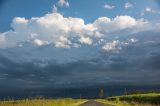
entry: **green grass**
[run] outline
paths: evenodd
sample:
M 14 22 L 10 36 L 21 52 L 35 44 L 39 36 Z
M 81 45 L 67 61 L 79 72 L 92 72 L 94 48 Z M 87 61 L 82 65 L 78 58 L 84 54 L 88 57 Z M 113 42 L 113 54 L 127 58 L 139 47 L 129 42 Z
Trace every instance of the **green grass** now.
M 160 93 L 151 93 L 147 94 L 137 94 L 129 95 L 117 96 L 111 97 L 104 99 L 97 99 L 95 100 L 106 104 L 110 104 L 114 106 L 160 106 Z M 12 100 L 4 101 L 0 101 L 0 106 L 77 106 L 87 101 L 87 99 L 76 99 L 66 98 L 64 99 L 33 99 L 17 100 Z
M 4 101 L 0 101 L 0 106 L 77 106 L 82 103 L 86 102 L 88 100 L 82 99 L 75 99 L 67 98 L 65 99 L 33 99 L 17 100 L 12 100 Z
M 160 106 L 160 93 L 152 93 L 148 94 L 140 94 L 126 95 L 120 96 L 110 97 L 106 99 L 99 99 L 96 101 L 99 101 L 107 104 L 111 104 L 117 106 Z

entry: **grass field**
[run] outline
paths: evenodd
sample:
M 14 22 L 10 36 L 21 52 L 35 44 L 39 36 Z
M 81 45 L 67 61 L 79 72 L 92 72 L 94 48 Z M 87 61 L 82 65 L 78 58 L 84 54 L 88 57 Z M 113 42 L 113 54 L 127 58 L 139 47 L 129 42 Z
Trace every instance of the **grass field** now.
M 120 96 L 110 97 L 106 99 L 99 99 L 96 101 L 99 101 L 107 104 L 111 104 L 117 106 L 160 106 L 160 93 L 152 93 L 148 94 L 142 94 L 126 95 Z
M 104 99 L 97 99 L 95 100 L 106 104 L 110 104 L 114 106 L 160 106 L 160 93 L 151 93 L 147 94 L 135 94 L 129 95 L 117 96 L 111 97 Z M 0 106 L 77 106 L 87 101 L 87 99 L 76 99 L 66 98 L 64 99 L 33 99 L 17 100 L 12 100 L 4 101 L 0 101 Z
M 73 99 L 67 98 L 65 99 L 33 99 L 17 100 L 12 100 L 4 101 L 0 101 L 0 106 L 76 106 L 86 101 L 85 99 Z

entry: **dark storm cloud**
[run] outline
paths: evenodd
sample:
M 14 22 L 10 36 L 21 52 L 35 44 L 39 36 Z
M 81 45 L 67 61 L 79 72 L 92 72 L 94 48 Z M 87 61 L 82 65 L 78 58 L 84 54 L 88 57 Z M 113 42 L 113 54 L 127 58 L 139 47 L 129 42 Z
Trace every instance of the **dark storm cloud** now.
M 67 88 L 74 87 L 74 88 L 94 85 L 94 86 L 102 84 L 142 84 L 149 85 L 160 84 L 160 78 L 159 80 L 160 71 L 159 73 L 160 67 L 159 68 L 160 60 L 160 40 L 159 33 L 149 32 L 142 32 L 144 33 L 139 33 L 129 36 L 125 36 L 126 40 L 132 38 L 138 39 L 138 42 L 121 46 L 122 49 L 117 53 L 96 51 L 100 49 L 94 48 L 84 47 L 77 49 L 69 50 L 57 49 L 53 49 L 49 46 L 40 47 L 40 48 L 27 46 L 22 48 L 12 48 L 0 50 L 0 82 L 1 86 L 3 86 L 0 90 L 1 92 L 11 90 L 9 89 L 15 90 L 14 93 L 18 90 L 31 89 L 46 89 L 44 88 L 50 89 Z M 125 42 L 125 39 L 121 39 L 120 42 Z M 58 58 L 60 61 L 59 63 Z

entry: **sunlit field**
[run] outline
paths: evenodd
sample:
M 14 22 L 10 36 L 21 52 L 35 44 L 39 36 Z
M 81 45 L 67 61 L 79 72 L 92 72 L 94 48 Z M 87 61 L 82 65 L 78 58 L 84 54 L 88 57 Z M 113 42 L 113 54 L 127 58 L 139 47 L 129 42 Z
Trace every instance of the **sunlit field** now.
M 87 100 L 83 99 L 73 99 L 67 98 L 65 99 L 33 99 L 17 100 L 12 100 L 4 101 L 0 101 L 0 106 L 79 106 L 77 105 L 81 104 Z
M 127 95 L 119 96 L 109 97 L 105 99 L 94 99 L 97 101 L 102 103 L 109 104 L 115 106 L 160 106 L 160 93 L 150 93 L 148 94 L 139 94 Z M 89 100 L 85 99 L 76 99 L 66 98 L 64 99 L 33 99 L 17 100 L 12 100 L 0 101 L 0 106 L 77 106 Z
M 110 97 L 106 99 L 99 99 L 96 101 L 102 102 L 107 104 L 111 104 L 117 106 L 160 106 L 160 94 L 158 93 L 151 93 L 149 94 L 138 94 L 128 95 L 120 96 Z

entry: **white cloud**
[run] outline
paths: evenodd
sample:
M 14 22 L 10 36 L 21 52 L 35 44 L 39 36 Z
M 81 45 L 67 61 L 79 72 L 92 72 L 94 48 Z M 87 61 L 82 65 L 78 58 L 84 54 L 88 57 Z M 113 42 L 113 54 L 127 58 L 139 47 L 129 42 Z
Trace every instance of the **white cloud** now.
M 94 36 L 99 38 L 103 36 L 103 34 L 97 31 L 94 33 Z
M 118 31 L 126 29 L 130 29 L 128 28 L 132 29 L 133 28 L 134 30 L 134 27 L 138 27 L 143 26 L 146 22 L 143 20 L 137 20 L 132 17 L 128 16 L 116 16 L 116 17 L 112 19 L 105 17 L 101 17 L 96 20 L 93 24 L 99 31 L 105 33 L 103 32 L 108 33 Z
M 58 3 L 58 5 L 62 7 L 63 6 L 69 7 L 69 2 L 65 0 L 59 0 Z
M 128 40 L 130 41 L 128 42 L 134 43 L 138 41 L 137 39 L 132 38 Z
M 57 9 L 56 5 L 53 5 L 52 12 L 58 12 L 58 7 Z
M 148 12 L 152 12 L 154 11 L 150 8 L 148 7 L 144 9 L 146 10 L 144 11 Z
M 34 41 L 33 41 L 36 45 L 41 46 L 49 43 L 47 41 L 43 41 L 39 39 L 34 39 Z
M 26 31 L 28 22 L 28 20 L 23 17 L 16 17 L 15 19 L 14 17 L 12 24 L 11 25 L 14 29 L 15 30 L 19 32 L 23 32 Z
M 60 48 L 70 48 L 71 43 L 72 44 L 70 40 L 69 40 L 65 37 L 64 36 L 60 36 L 56 42 L 55 43 L 55 47 Z
M 58 0 L 58 2 L 57 3 L 53 5 L 52 10 L 53 13 L 57 13 L 58 12 L 58 8 L 61 7 L 65 7 L 63 6 L 68 7 L 69 7 L 69 2 L 65 0 Z
M 27 20 L 23 17 L 16 17 L 15 19 L 14 17 L 13 24 L 15 23 L 18 24 L 27 24 L 28 20 Z
M 0 32 L 0 48 L 4 48 L 6 44 L 6 40 L 4 34 L 1 34 Z
M 146 7 L 145 10 L 145 12 L 151 13 L 160 14 L 160 12 L 153 9 L 149 7 Z
M 125 2 L 125 7 L 126 9 L 133 8 L 133 4 L 132 4 L 128 2 L 126 4 Z
M 115 53 L 119 52 L 120 49 L 121 51 L 121 45 L 120 47 L 121 42 L 118 40 L 114 40 L 111 42 L 106 43 L 104 44 L 106 45 L 102 46 L 102 50 L 104 50 L 106 52 L 117 52 Z
M 106 52 L 119 53 L 123 48 L 123 47 L 127 46 L 131 44 L 133 44 L 137 42 L 138 42 L 138 40 L 134 38 L 131 38 L 126 41 L 112 40 L 114 41 L 108 42 L 105 41 L 104 46 L 103 44 L 102 49 L 105 53 Z
M 93 41 L 92 40 L 90 37 L 87 37 L 81 36 L 79 40 L 80 43 L 84 44 L 91 45 Z
M 115 6 L 107 4 L 106 3 L 103 7 L 106 9 L 107 9 L 111 10 L 115 8 Z
M 86 44 L 90 45 L 94 43 L 93 42 L 97 43 L 99 39 L 100 39 L 113 33 L 114 31 L 114 33 L 118 32 L 119 35 L 121 30 L 130 30 L 125 34 L 130 34 L 146 30 L 155 30 L 155 29 L 159 30 L 160 25 L 154 24 L 145 20 L 141 19 L 136 19 L 132 17 L 128 16 L 116 16 L 115 18 L 101 17 L 94 21 L 93 23 L 85 24 L 84 20 L 80 18 L 66 17 L 65 18 L 62 14 L 55 12 L 52 13 L 49 13 L 41 17 L 33 17 L 30 19 L 26 19 L 22 17 L 16 17 L 14 18 L 12 23 L 11 24 L 12 30 L 7 31 L 0 34 L 0 48 L 9 47 L 14 47 L 22 43 L 27 42 L 33 43 L 39 46 L 50 44 L 53 45 L 58 48 L 62 48 L 79 47 L 80 44 Z

